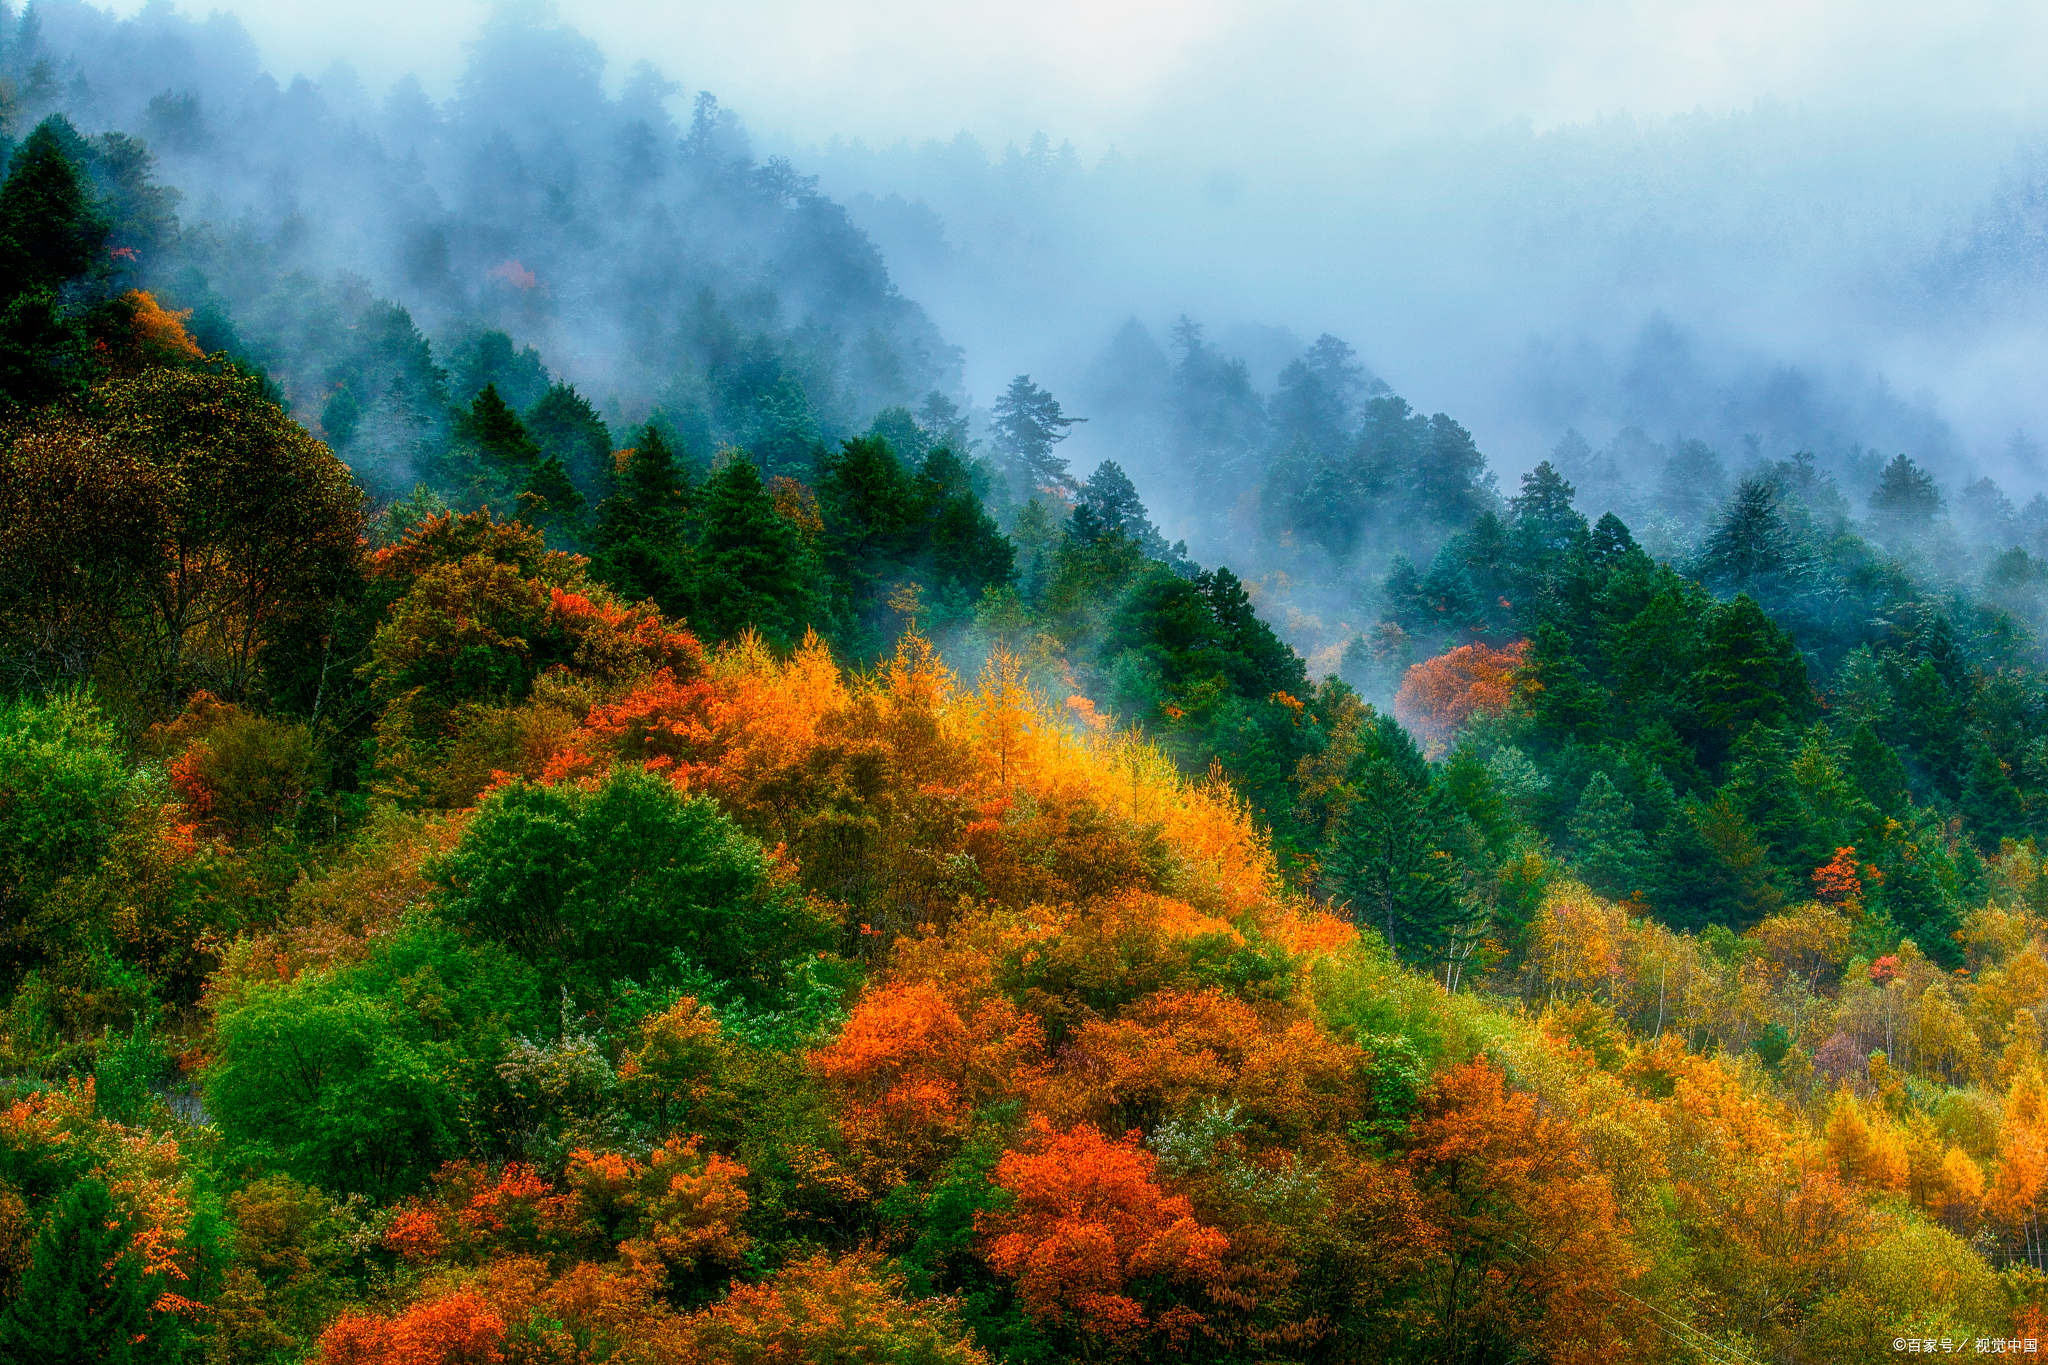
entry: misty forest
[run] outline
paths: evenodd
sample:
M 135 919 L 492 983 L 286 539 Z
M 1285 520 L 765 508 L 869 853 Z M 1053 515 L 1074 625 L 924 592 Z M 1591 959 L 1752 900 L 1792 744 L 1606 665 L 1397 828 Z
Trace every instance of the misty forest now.
M 796 145 L 529 3 L 482 14 L 453 88 L 270 76 L 237 19 L 0 4 L 0 1361 L 508 1365 L 686 1362 L 1852 1362 L 1931 1350 L 2031 1353 L 2048 1327 L 2048 472 L 2010 409 L 1885 379 L 1882 349 L 1827 354 L 1835 331 L 1714 328 L 1689 311 L 1736 267 L 1702 243 L 1746 231 L 1780 260 L 1776 316 L 1995 349 L 2040 301 L 2048 157 L 2014 147 L 1925 167 L 1909 211 L 1762 205 L 1840 132 L 1787 110 L 1515 132 L 1440 152 L 1466 208 L 1443 250 L 1493 262 L 1439 309 L 1382 295 L 1384 326 L 1176 286 L 1175 198 L 1155 163 L 1054 142 Z M 1629 216 L 1754 142 L 1753 194 L 1674 200 L 1669 233 Z M 1577 311 L 1603 269 L 1621 279 L 1598 335 Z M 1456 365 L 1450 334 L 1500 343 L 1498 367 Z

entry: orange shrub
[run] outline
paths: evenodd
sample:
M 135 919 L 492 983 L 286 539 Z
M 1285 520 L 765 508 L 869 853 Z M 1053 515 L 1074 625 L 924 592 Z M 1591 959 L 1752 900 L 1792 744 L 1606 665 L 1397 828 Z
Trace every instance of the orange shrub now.
M 688 1359 L 707 1365 L 821 1365 L 825 1362 L 917 1361 L 922 1365 L 987 1365 L 988 1357 L 974 1345 L 949 1303 L 943 1300 L 912 1301 L 905 1296 L 904 1283 L 878 1255 L 861 1253 L 834 1260 L 823 1253 L 788 1264 L 760 1285 L 736 1285 L 723 1301 L 690 1319 L 686 1332 Z
M 440 1299 L 422 1303 L 390 1318 L 345 1312 L 322 1333 L 319 1343 L 321 1365 L 496 1365 L 505 1360 L 506 1322 L 482 1295 L 464 1289 Z
M 1360 1049 L 1330 1037 L 1308 1020 L 1266 1015 L 1220 990 L 1169 990 L 1141 999 L 1114 1019 L 1091 1021 L 1076 1031 L 1057 1072 L 1045 1085 L 1041 1102 L 1057 1118 L 1145 1128 L 1203 1098 L 1235 1101 L 1255 1137 L 1296 1146 L 1328 1136 L 1357 1115 L 1353 1082 L 1366 1060 Z
M 471 1260 L 508 1252 L 560 1251 L 576 1239 L 580 1215 L 572 1196 L 554 1187 L 529 1166 L 514 1162 L 495 1170 L 472 1160 L 447 1163 L 435 1176 L 435 1194 L 412 1199 L 400 1208 L 384 1238 L 385 1246 L 414 1264 L 451 1258 Z
M 810 1053 L 811 1068 L 841 1095 L 843 1131 L 852 1147 L 868 1160 L 869 1183 L 879 1189 L 933 1165 L 964 1132 L 973 1108 L 991 1098 L 1023 1089 L 1038 1072 L 1044 1039 L 1037 1021 L 997 995 L 980 1003 L 966 1020 L 933 984 L 912 983 L 888 985 L 865 994 L 832 1045 Z
M 1199 1224 L 1186 1197 L 1165 1193 L 1154 1181 L 1155 1159 L 1131 1137 L 1113 1142 L 1088 1125 L 1057 1133 L 1042 1119 L 1033 1120 L 1027 1150 L 1006 1152 L 996 1167 L 995 1179 L 1014 1199 L 1006 1210 L 977 1215 L 977 1228 L 988 1237 L 985 1254 L 993 1269 L 1016 1280 L 1020 1298 L 1035 1317 L 1098 1339 L 1113 1350 L 1134 1350 L 1150 1339 L 1172 1346 L 1206 1320 L 1196 1304 L 1225 1283 L 1229 1241 L 1220 1231 Z
M 651 1275 L 689 1276 L 708 1266 L 734 1267 L 742 1262 L 750 1242 L 742 1225 L 751 1200 L 744 1186 L 748 1168 L 717 1153 L 703 1154 L 696 1137 L 668 1139 L 643 1162 L 617 1153 L 573 1152 L 565 1179 L 595 1234 L 605 1240 L 618 1239 L 619 1255 Z

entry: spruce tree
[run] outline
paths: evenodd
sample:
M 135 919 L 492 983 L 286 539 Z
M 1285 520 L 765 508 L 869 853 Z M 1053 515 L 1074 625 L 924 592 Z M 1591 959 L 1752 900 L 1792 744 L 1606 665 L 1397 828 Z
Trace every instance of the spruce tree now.
M 1960 925 L 1958 908 L 1936 865 L 1934 850 L 1909 844 L 1895 848 L 1883 864 L 1884 878 L 1871 895 L 1875 905 L 1933 961 L 1947 969 L 1962 965 L 1963 953 L 1954 936 Z
M 62 400 L 82 396 L 87 389 L 84 330 L 60 311 L 56 289 L 46 287 L 18 293 L 0 304 L 0 415 L 9 410 L 34 409 Z
M 54 116 L 39 125 L 13 154 L 9 174 L 0 189 L 0 413 L 37 407 L 82 395 L 86 386 L 86 333 L 64 305 L 66 287 L 98 267 L 108 228 L 93 206 L 87 174 L 65 149 L 80 140 L 62 116 Z
M 458 411 L 454 434 L 456 443 L 450 453 L 452 482 L 465 487 L 466 501 L 504 511 L 516 503 L 518 495 L 529 487 L 542 462 L 541 452 L 529 437 L 522 423 L 491 383 L 477 394 L 468 411 Z
M 540 451 L 531 439 L 520 420 L 499 394 L 494 384 L 489 384 L 476 396 L 469 411 L 458 425 L 458 434 L 476 445 L 477 449 L 502 468 L 529 470 L 540 462 Z
M 631 453 L 617 491 L 598 507 L 592 535 L 594 574 L 630 598 L 652 600 L 668 615 L 687 618 L 695 614 L 693 551 L 684 537 L 684 522 L 691 504 L 688 482 L 658 431 L 651 425 L 646 428 Z
M 1610 569 L 1632 556 L 1641 555 L 1641 550 L 1625 523 L 1611 511 L 1603 514 L 1589 534 L 1587 552 L 1592 561 L 1604 568 Z
M 699 611 L 691 625 L 714 639 L 732 639 L 751 627 L 776 648 L 787 649 L 800 641 L 806 628 L 824 624 L 823 586 L 813 551 L 795 527 L 779 513 L 755 465 L 743 454 L 736 454 L 707 481 L 704 499 L 704 531 L 698 547 Z
M 1546 460 L 1523 477 L 1521 492 L 1509 504 L 1515 527 L 1515 547 L 1525 572 L 1531 566 L 1528 561 L 1548 558 L 1577 546 L 1587 535 L 1587 521 L 1574 507 L 1575 488 Z
M 657 533 L 673 530 L 689 502 L 689 475 L 677 465 L 674 455 L 657 428 L 651 424 L 644 428 L 628 462 L 625 490 L 632 499 L 644 524 Z
M 1430 617 L 1424 601 L 1421 575 L 1411 560 L 1404 554 L 1395 554 L 1381 588 L 1382 615 L 1386 618 L 1410 629 L 1423 625 Z
M 1143 501 L 1134 484 L 1115 461 L 1105 460 L 1093 471 L 1080 489 L 1080 503 L 1093 511 L 1106 527 L 1140 544 L 1149 558 L 1163 558 L 1166 552 L 1164 542 L 1149 519 Z
M 1337 454 L 1345 443 L 1358 394 L 1385 388 L 1356 362 L 1354 348 L 1327 332 L 1318 338 L 1306 355 L 1293 361 L 1282 370 L 1270 409 L 1279 442 L 1299 441 L 1318 454 Z
M 1721 501 L 1726 487 L 1725 467 L 1719 455 L 1699 439 L 1681 440 L 1665 460 L 1657 496 L 1658 503 L 1691 528 L 1701 525 Z
M 555 455 L 547 455 L 532 472 L 517 500 L 522 519 L 542 528 L 554 543 L 577 540 L 581 533 L 586 502 L 572 480 L 561 459 Z
M 1263 698 L 1277 691 L 1285 691 L 1299 699 L 1307 695 L 1308 682 L 1305 663 L 1257 614 L 1240 580 L 1224 566 L 1211 573 L 1198 574 L 1194 581 L 1209 604 L 1222 646 L 1227 652 L 1229 678 L 1239 694 L 1248 698 Z
M 1032 497 L 1021 508 L 1009 536 L 1019 553 L 1019 595 L 1028 603 L 1038 604 L 1050 586 L 1062 532 L 1040 500 Z
M 1896 816 L 1904 810 L 1909 796 L 1909 777 L 1904 764 L 1893 747 L 1883 741 L 1867 723 L 1859 723 L 1851 734 L 1844 764 L 1844 774 L 1860 796 L 1884 815 Z
M 1459 818 L 1451 800 L 1408 735 L 1390 715 L 1369 718 L 1362 730 L 1360 751 L 1345 773 L 1349 803 L 1322 854 L 1324 893 L 1345 905 L 1356 922 L 1379 932 L 1396 955 L 1410 964 L 1438 963 L 1453 946 L 1466 915 L 1453 851 L 1459 842 Z
M 558 458 L 566 476 L 587 503 L 601 499 L 611 491 L 611 434 L 590 403 L 569 383 L 556 383 L 528 409 L 521 422 L 527 434 L 541 454 Z
M 1459 543 L 1454 539 L 1440 548 L 1419 588 L 1425 612 L 1424 621 L 1433 628 L 1450 633 L 1447 638 L 1456 639 L 1456 633 L 1476 628 L 1484 618 L 1478 591 L 1466 567 Z
M 1597 772 L 1587 785 L 1569 823 L 1568 832 L 1576 851 L 1576 860 L 1585 874 L 1588 885 L 1604 895 L 1620 897 L 1643 888 L 1647 867 L 1647 847 L 1634 822 L 1634 809 L 1605 772 Z
M 151 1311 L 157 1292 L 148 1282 L 140 1254 L 130 1245 L 129 1231 L 103 1182 L 90 1177 L 77 1181 L 64 1195 L 36 1238 L 32 1258 L 17 1295 L 0 1320 L 0 1363 L 7 1365 L 139 1365 L 176 1358 L 175 1324 Z
M 655 426 L 648 425 L 628 455 L 624 475 L 614 493 L 599 506 L 594 539 L 600 548 L 619 547 L 638 538 L 658 547 L 672 544 L 680 535 L 682 520 L 689 506 L 688 474 L 678 469 L 673 455 Z
M 950 449 L 964 461 L 971 455 L 975 442 L 969 437 L 969 421 L 956 404 L 939 391 L 932 391 L 927 396 L 917 415 L 918 424 L 926 434 L 932 447 Z
M 0 305 L 31 291 L 60 288 L 98 265 L 108 228 L 95 209 L 86 172 L 66 153 L 65 143 L 78 143 L 77 135 L 62 116 L 53 116 L 38 126 L 15 152 L 4 185 L 0 185 Z
M 1902 453 L 1885 466 L 1869 499 L 1869 508 L 1874 520 L 1884 528 L 1895 531 L 1910 531 L 1926 526 L 1942 509 L 1944 500 L 1932 475 Z
M 1409 494 L 1420 515 L 1444 527 L 1466 526 L 1493 499 L 1493 476 L 1487 472 L 1487 464 L 1469 431 L 1446 414 L 1439 413 L 1428 419 L 1425 436 L 1418 442 L 1409 471 Z
M 1529 703 L 1536 734 L 1547 747 L 1561 747 L 1574 741 L 1589 742 L 1595 738 L 1605 719 L 1607 698 L 1562 629 L 1545 622 L 1533 632 L 1523 674 L 1533 683 Z
M 1961 810 L 1968 830 L 1984 847 L 1995 850 L 2003 838 L 2022 838 L 2026 832 L 2027 814 L 2023 799 L 1995 752 L 1981 740 L 1974 747 L 1969 775 L 1961 799 Z
M 1202 327 L 1183 315 L 1171 330 L 1172 340 L 1183 356 L 1170 374 L 1168 439 L 1179 452 L 1196 506 L 1219 513 L 1258 478 L 1258 458 L 1268 444 L 1265 408 L 1243 359 L 1227 356 L 1202 339 Z
M 1752 726 L 1759 724 L 1779 729 L 1804 718 L 1813 706 L 1805 660 L 1792 640 L 1746 593 L 1714 609 L 1707 628 L 1705 657 L 1693 683 L 1703 718 L 1722 744 L 1730 745 Z
M 1779 592 L 1796 583 L 1803 573 L 1803 566 L 1792 532 L 1778 508 L 1776 492 L 1766 480 L 1745 477 L 1706 542 L 1700 555 L 1700 578 L 1720 589 L 1742 592 Z

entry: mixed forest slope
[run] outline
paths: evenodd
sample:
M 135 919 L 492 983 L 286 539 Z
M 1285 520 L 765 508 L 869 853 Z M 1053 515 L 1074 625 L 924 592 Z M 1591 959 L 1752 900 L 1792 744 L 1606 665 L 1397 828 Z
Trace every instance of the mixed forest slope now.
M 1681 535 L 1582 515 L 1567 471 L 1546 462 L 1504 498 L 1464 428 L 1367 388 L 1333 338 L 1259 411 L 1323 433 L 1257 474 L 1260 536 L 1307 564 L 1347 534 L 1384 542 L 1371 619 L 1314 668 L 1270 624 L 1285 589 L 1170 548 L 1116 463 L 1076 478 L 1056 449 L 1071 417 L 1021 376 L 976 434 L 941 388 L 825 426 L 780 427 L 773 385 L 614 424 L 513 335 L 478 320 L 452 363 L 385 304 L 428 413 L 402 467 L 343 436 L 347 371 L 314 415 L 294 381 L 325 353 L 226 346 L 258 304 L 158 296 L 138 223 L 180 233 L 142 143 L 50 117 L 20 132 L 0 194 L 0 1301 L 0 1358 L 329 1362 L 1190 1359 L 1812 1361 L 1875 1358 L 1901 1339 L 2038 1341 L 2048 1296 L 2038 1218 L 2048 1186 L 2048 889 L 2037 845 L 2048 789 L 2030 552 L 2007 546 L 1969 589 L 1923 573 L 1967 528 L 1904 455 L 1881 466 L 1859 512 L 1811 460 L 1757 461 Z

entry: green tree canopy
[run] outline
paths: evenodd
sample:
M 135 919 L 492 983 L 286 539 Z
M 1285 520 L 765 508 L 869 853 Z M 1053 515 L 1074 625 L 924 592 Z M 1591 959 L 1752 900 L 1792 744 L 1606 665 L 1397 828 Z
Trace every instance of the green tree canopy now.
M 1069 427 L 1087 419 L 1066 416 L 1053 395 L 1020 373 L 992 407 L 993 447 L 996 455 L 1026 494 L 1038 487 L 1075 488 L 1075 482 L 1068 470 L 1068 461 L 1054 453 L 1054 447 L 1069 436 Z
M 549 979 L 597 998 L 622 978 L 645 983 L 676 968 L 678 955 L 758 1001 L 778 991 L 792 956 L 834 945 L 837 927 L 814 911 L 794 885 L 778 877 L 758 842 L 741 831 L 706 797 L 685 797 L 656 775 L 622 769 L 591 790 L 571 785 L 543 786 L 517 783 L 488 796 L 459 844 L 433 870 L 440 912 L 453 922 L 510 947 Z

